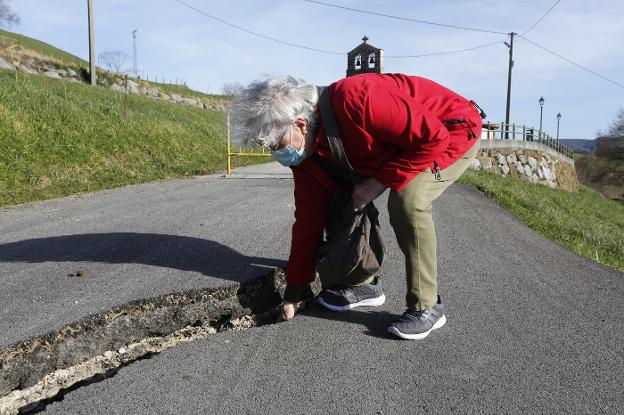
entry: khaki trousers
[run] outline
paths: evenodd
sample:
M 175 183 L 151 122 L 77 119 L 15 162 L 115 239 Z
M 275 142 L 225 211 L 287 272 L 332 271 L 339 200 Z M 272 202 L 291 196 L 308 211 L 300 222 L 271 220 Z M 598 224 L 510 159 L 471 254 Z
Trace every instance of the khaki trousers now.
M 399 245 L 405 257 L 407 288 L 406 302 L 407 308 L 414 310 L 422 310 L 430 308 L 437 303 L 437 272 L 436 237 L 432 215 L 432 202 L 464 173 L 476 155 L 480 145 L 479 138 L 476 142 L 458 161 L 441 171 L 441 177 L 438 181 L 430 169 L 425 170 L 413 178 L 401 192 L 391 191 L 388 202 L 389 217 Z

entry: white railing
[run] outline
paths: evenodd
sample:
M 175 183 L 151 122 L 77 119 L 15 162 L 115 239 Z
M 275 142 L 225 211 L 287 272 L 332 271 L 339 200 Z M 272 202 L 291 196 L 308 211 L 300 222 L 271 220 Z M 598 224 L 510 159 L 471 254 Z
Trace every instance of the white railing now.
M 533 127 L 528 127 L 524 125 L 499 123 L 484 123 L 483 126 L 481 138 L 484 139 L 509 140 L 526 141 L 541 143 L 570 158 L 573 158 L 573 150 L 563 145 L 556 139 L 542 131 Z

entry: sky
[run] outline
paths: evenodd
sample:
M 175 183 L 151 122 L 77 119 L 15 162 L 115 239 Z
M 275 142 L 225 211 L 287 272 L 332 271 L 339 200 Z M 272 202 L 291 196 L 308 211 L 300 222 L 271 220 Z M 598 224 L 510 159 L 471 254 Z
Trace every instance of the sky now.
M 308 47 L 338 53 L 330 54 L 289 46 L 259 37 L 208 17 L 174 0 L 94 0 L 96 54 L 119 49 L 133 56 L 132 30 L 137 30 L 137 56 L 139 72 L 150 79 L 183 80 L 192 88 L 203 92 L 220 93 L 223 84 L 236 82 L 246 84 L 267 74 L 289 74 L 317 85 L 327 85 L 345 76 L 348 52 L 360 44 L 364 35 L 369 38 L 368 43 L 385 51 L 384 70 L 429 78 L 480 104 L 491 122 L 504 121 L 505 113 L 509 52 L 503 41 L 509 42 L 508 32 L 523 33 L 540 19 L 557 0 L 392 0 L 323 0 L 329 3 L 383 14 L 483 30 L 464 30 L 355 12 L 300 0 L 182 0 L 187 4 L 217 18 L 265 36 Z M 560 138 L 594 139 L 598 130 L 605 129 L 624 105 L 624 0 L 561 0 L 539 24 L 526 33 L 526 38 L 619 84 L 612 83 L 553 55 L 516 36 L 514 43 L 514 63 L 512 81 L 511 122 L 538 127 L 540 115 L 539 97 L 544 96 L 543 130 L 554 136 L 557 128 L 556 114 L 561 113 Z M 9 0 L 8 4 L 20 17 L 21 23 L 8 29 L 44 41 L 83 58 L 88 59 L 87 0 Z M 398 57 L 468 49 L 489 43 L 494 45 L 461 53 L 414 58 Z M 133 69 L 131 57 L 126 67 Z

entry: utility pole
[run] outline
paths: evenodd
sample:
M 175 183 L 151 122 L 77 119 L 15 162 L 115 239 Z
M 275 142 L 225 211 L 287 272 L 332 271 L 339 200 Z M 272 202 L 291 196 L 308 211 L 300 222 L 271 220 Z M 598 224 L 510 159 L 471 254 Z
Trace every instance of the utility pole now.
M 88 4 L 88 17 L 89 39 L 89 51 L 90 73 L 90 79 L 91 85 L 96 85 L 96 71 L 95 48 L 94 30 L 93 11 L 93 0 L 87 0 Z
M 505 42 L 509 49 L 509 58 L 508 75 L 507 96 L 506 100 L 505 133 L 505 138 L 508 139 L 508 135 L 510 118 L 510 111 L 511 89 L 512 72 L 513 62 L 513 48 L 515 32 L 510 32 L 510 43 Z
M 136 29 L 132 31 L 133 39 L 133 67 L 134 77 L 136 78 L 138 77 L 137 60 L 137 55 L 136 36 L 137 31 Z

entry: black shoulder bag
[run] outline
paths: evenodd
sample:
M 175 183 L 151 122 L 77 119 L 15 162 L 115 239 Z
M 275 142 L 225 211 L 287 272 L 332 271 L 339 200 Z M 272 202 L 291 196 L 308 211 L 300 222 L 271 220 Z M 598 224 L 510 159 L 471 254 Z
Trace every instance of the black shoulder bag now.
M 324 289 L 337 285 L 352 285 L 357 284 L 376 274 L 381 267 L 386 251 L 386 245 L 383 238 L 378 217 L 379 213 L 372 201 L 360 210 L 353 209 L 352 190 L 349 188 L 340 192 L 336 197 L 329 200 L 326 211 L 326 236 L 318 251 L 317 271 Z M 329 89 L 325 88 L 320 94 L 319 109 L 331 151 L 338 163 L 334 163 L 329 160 L 317 157 L 320 164 L 337 183 L 347 183 L 354 184 L 358 181 L 346 156 L 332 106 Z

